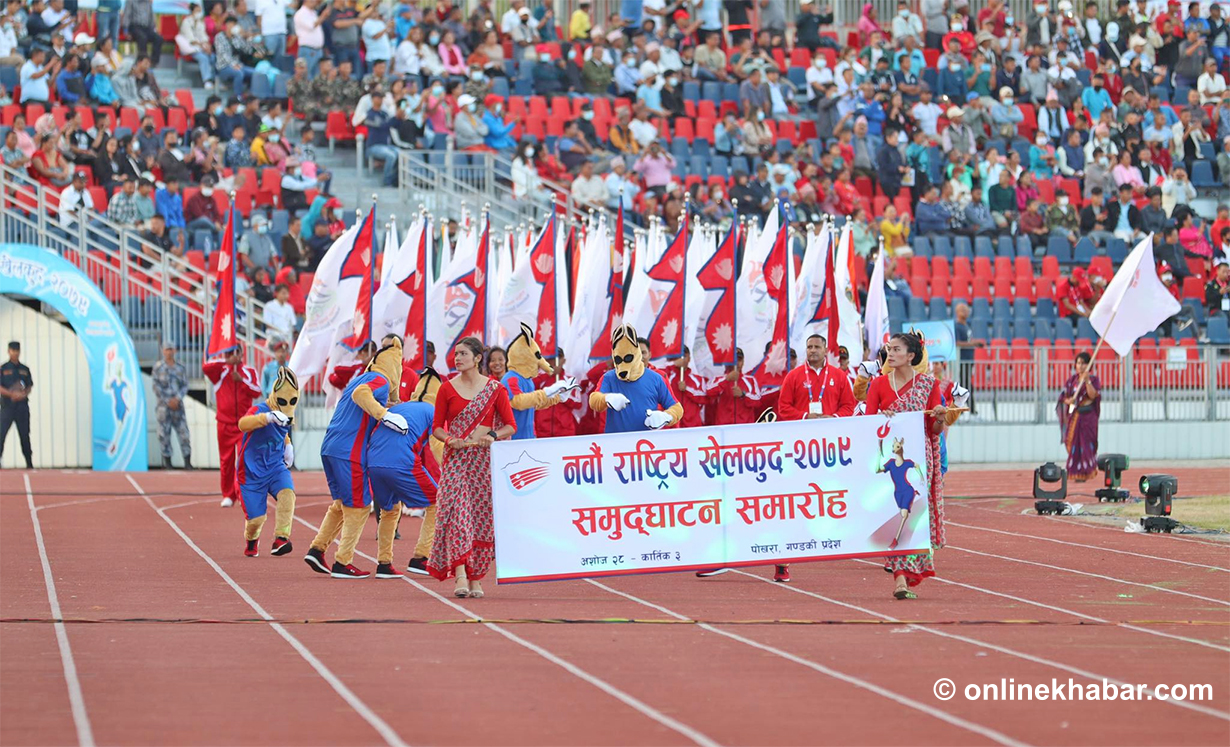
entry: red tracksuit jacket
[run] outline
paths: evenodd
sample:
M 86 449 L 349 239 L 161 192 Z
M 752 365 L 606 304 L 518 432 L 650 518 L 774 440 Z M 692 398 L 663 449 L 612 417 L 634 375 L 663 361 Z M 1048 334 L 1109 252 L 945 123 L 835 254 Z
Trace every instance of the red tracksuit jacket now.
M 840 417 L 853 416 L 856 403 L 847 375 L 836 367 L 824 365 L 818 372 L 805 363 L 788 372 L 783 382 L 776 409 L 779 420 L 802 420 L 810 411 L 810 402 L 821 402 L 822 414 Z
M 254 368 L 244 365 L 240 366 L 241 381 L 236 381 L 230 375 L 232 367 L 221 360 L 213 360 L 203 363 L 203 372 L 213 385 L 217 410 L 217 423 L 219 430 L 226 428 L 237 431 L 238 420 L 248 412 L 254 400 L 262 395 L 258 375 Z
M 537 438 L 575 436 L 578 431 L 578 420 L 574 413 L 580 411 L 582 407 L 580 389 L 565 392 L 559 404 L 535 412 L 535 434 Z M 562 370 L 558 370 L 553 374 L 542 374 L 533 379 L 536 391 L 563 379 L 566 375 Z

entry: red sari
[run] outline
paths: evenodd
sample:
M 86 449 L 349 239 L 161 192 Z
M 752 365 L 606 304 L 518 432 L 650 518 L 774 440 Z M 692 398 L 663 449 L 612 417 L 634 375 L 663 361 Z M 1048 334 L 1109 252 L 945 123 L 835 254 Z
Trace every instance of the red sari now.
M 454 575 L 457 568 L 464 565 L 469 580 L 479 580 L 487 573 L 494 558 L 494 535 L 491 487 L 490 448 L 474 447 L 445 450 L 437 496 L 436 530 L 427 569 L 431 575 L 442 581 Z M 489 379 L 472 401 L 461 397 L 454 388 L 451 380 L 444 381 L 437 392 L 434 427 L 447 429 L 449 436 L 464 439 L 473 434 L 515 423 L 506 389 L 493 379 Z
M 945 534 L 943 508 L 943 473 L 941 467 L 939 435 L 932 432 L 934 419 L 929 414 L 925 419 L 927 473 L 929 482 L 928 499 L 930 522 L 930 539 L 932 550 L 926 553 L 886 558 L 886 568 L 894 573 L 894 577 L 904 576 L 909 586 L 917 586 L 925 578 L 935 576 L 933 553 L 945 545 Z M 919 374 L 899 392 L 892 389 L 889 375 L 876 376 L 869 385 L 866 397 L 866 414 L 872 415 L 879 413 L 891 414 L 930 410 L 941 404 L 941 393 L 936 378 L 929 374 Z

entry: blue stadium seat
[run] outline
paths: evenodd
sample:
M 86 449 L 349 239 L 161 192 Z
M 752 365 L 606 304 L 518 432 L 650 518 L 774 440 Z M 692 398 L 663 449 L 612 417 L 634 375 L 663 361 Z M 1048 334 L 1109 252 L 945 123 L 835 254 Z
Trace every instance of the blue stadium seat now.
M 1076 332 L 1077 338 L 1097 339 L 1098 335 L 1096 331 L 1092 326 L 1087 317 L 1078 317 Z
M 1082 237 L 1077 243 L 1073 250 L 1073 262 L 1079 265 L 1087 265 L 1098 253 L 1097 248 L 1089 237 Z
M 944 299 L 938 296 L 934 296 L 930 299 L 928 318 L 933 321 L 940 321 L 950 319 L 950 313 L 947 304 Z
M 1032 314 L 1029 299 L 1025 298 L 1018 298 L 1013 301 L 1012 308 L 1014 318 L 1019 320 L 1032 318 Z
M 693 81 L 683 82 L 682 95 L 685 101 L 699 102 L 701 98 L 701 88 L 699 83 Z
M 977 339 L 988 341 L 992 338 L 990 322 L 986 319 L 971 319 L 970 323 L 971 337 Z
M 938 85 L 938 70 L 928 67 L 923 70 L 922 78 L 924 82 L 926 82 L 933 91 L 937 89 Z
M 260 99 L 271 98 L 273 93 L 273 89 L 268 79 L 267 75 L 257 73 L 252 75 L 249 91 L 252 95 Z
M 527 97 L 532 96 L 534 92 L 532 80 L 524 78 L 517 78 L 514 83 L 513 94 L 519 97 Z M 528 69 L 529 66 L 523 66 L 524 69 Z
M 991 307 L 986 298 L 975 298 L 971 303 L 972 318 L 979 319 L 990 321 L 991 317 Z M 953 300 L 955 305 L 956 299 Z
M 671 154 L 677 157 L 681 156 L 688 157 L 691 153 L 691 147 L 686 138 L 679 136 L 675 136 L 671 142 Z
M 789 68 L 787 71 L 788 80 L 796 86 L 801 91 L 807 90 L 806 71 L 804 68 Z
M 731 157 L 730 165 L 731 171 L 740 171 L 751 176 L 752 174 L 750 164 L 745 156 L 740 155 Z
M 995 258 L 994 250 L 990 238 L 986 236 L 979 236 L 974 239 L 974 256 L 979 257 Z
M 1086 88 L 1091 85 L 1091 71 L 1087 68 L 1082 66 L 1081 68 L 1077 70 L 1077 77 L 1082 87 Z
M 513 80 L 517 79 L 518 71 L 517 59 L 514 56 L 504 59 L 503 66 L 506 78 Z
M 1193 163 L 1191 177 L 1191 181 L 1193 186 L 1198 189 L 1215 189 L 1221 186 L 1218 181 L 1214 178 L 1211 162 L 1206 160 L 1198 160 Z
M 1215 162 L 1216 156 L 1212 142 L 1204 142 L 1200 144 L 1200 153 L 1202 158 L 1210 162 Z
M 725 179 L 729 178 L 729 168 L 728 159 L 724 156 L 715 155 L 711 158 L 710 165 L 710 176 L 719 176 Z
M 1047 248 L 1047 256 L 1052 256 L 1056 257 L 1059 263 L 1072 263 L 1072 248 L 1070 242 L 1060 237 L 1049 237 Z
M 1195 337 L 1194 325 L 1179 329 L 1176 324 L 1173 335 L 1176 340 L 1190 339 Z
M 556 153 L 559 136 L 547 135 L 544 139 L 544 149 L 549 153 Z M 437 133 L 437 143 L 439 144 L 442 139 L 446 137 L 444 133 Z M 440 144 L 439 147 L 445 147 L 444 145 Z
M 1187 308 L 1191 309 L 1194 322 L 1199 325 L 1203 325 L 1206 321 L 1206 311 L 1204 306 L 1199 303 L 1190 303 Z
M 996 243 L 997 251 L 997 256 L 1010 257 L 1014 257 L 1014 242 L 1013 237 L 1006 235 L 1000 235 Z
M 906 319 L 907 311 L 904 301 L 899 297 L 893 297 L 886 298 L 889 316 L 890 320 L 902 321 Z
M 1012 306 L 1007 298 L 998 297 L 993 300 L 992 309 L 993 316 L 995 320 L 1011 320 L 1014 316 Z
M 698 176 L 702 177 L 702 179 L 707 179 L 709 172 L 709 158 L 705 155 L 693 155 L 691 158 L 691 173 Z
M 1040 318 L 1033 321 L 1034 331 L 1033 338 L 1041 338 L 1049 340 L 1053 340 L 1054 332 L 1052 321 Z
M 1028 320 L 1014 319 L 1011 324 L 1012 333 L 1008 339 L 1022 338 L 1032 340 L 1034 337 L 1034 326 L 1032 320 Z
M 953 252 L 955 257 L 962 257 L 973 258 L 973 251 L 970 240 L 968 236 L 959 235 L 953 238 Z
M 992 149 L 996 150 L 999 155 L 1002 156 L 1006 155 L 1007 141 L 1002 138 L 996 138 L 987 141 L 983 149 L 983 153 Z
M 0 66 L 0 85 L 3 85 L 7 91 L 11 94 L 14 88 L 18 86 L 20 80 L 18 68 L 10 66 Z
M 502 98 L 507 99 L 510 94 L 510 88 L 507 77 L 497 76 L 492 79 L 492 93 Z
M 911 244 L 916 256 L 928 258 L 932 256 L 933 252 L 931 240 L 925 236 L 916 236 L 912 238 Z
M 954 257 L 954 253 L 950 238 L 942 234 L 932 237 L 932 242 L 935 256 L 944 257 L 950 260 Z
M 1018 236 L 1016 240 L 1016 252 L 1014 256 L 1032 258 L 1034 250 L 1030 240 L 1028 236 Z
M 1206 336 L 1209 342 L 1216 345 L 1230 345 L 1230 326 L 1225 315 L 1219 315 L 1214 317 L 1209 318 L 1206 328 Z
M 722 100 L 727 101 L 740 102 L 739 88 L 739 84 L 737 83 L 730 82 L 723 84 L 722 90 Z
M 702 99 L 716 103 L 721 103 L 722 99 L 722 83 L 713 81 L 707 81 L 702 84 Z
M 275 80 L 273 86 L 273 97 L 279 99 L 285 99 L 289 98 L 287 86 L 291 76 L 285 73 L 280 73 Z
M 909 301 L 908 312 L 908 317 L 910 321 L 924 321 L 928 319 L 927 308 L 927 304 L 920 297 L 912 296 Z
M 1071 323 L 1065 319 L 1058 319 L 1054 325 L 1054 330 L 1053 341 L 1058 342 L 1062 341 L 1075 342 L 1075 336 Z
M 709 141 L 701 138 L 696 138 L 692 145 L 692 154 L 709 156 L 711 153 L 711 149 Z
M 213 249 L 212 242 L 213 240 L 211 232 L 206 230 L 197 230 L 192 232 L 190 239 L 192 249 L 208 253 L 207 248 Z
M 1128 252 L 1127 242 L 1120 238 L 1116 237 L 1109 240 L 1106 250 L 1113 263 L 1117 265 L 1121 263 L 1126 259 Z

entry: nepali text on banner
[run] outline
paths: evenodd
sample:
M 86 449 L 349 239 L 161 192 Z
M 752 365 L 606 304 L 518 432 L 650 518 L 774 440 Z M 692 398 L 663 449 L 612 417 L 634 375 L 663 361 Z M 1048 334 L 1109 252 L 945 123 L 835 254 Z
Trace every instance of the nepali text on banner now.
M 907 554 L 930 551 L 923 414 L 909 413 L 887 418 L 882 415 L 501 442 L 492 445 L 492 482 L 498 582 L 520 582 Z

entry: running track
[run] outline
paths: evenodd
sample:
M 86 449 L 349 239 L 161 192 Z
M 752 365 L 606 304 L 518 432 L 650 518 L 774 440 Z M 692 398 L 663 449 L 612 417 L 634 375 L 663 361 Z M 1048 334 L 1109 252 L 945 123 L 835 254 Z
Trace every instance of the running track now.
M 1230 743 L 1230 545 L 1201 537 L 1133 535 L 1076 521 L 1020 515 L 1028 500 L 949 500 L 949 547 L 936 556 L 942 580 L 925 583 L 916 602 L 893 601 L 890 578 L 875 563 L 848 561 L 793 566 L 790 585 L 772 584 L 770 568 L 701 579 L 675 574 L 488 588 L 485 600 L 453 600 L 448 585 L 425 578 L 345 583 L 311 573 L 300 559 L 327 504 L 322 475 L 302 472 L 294 554 L 280 559 L 267 555 L 273 524 L 266 527 L 259 559 L 242 557 L 241 511 L 216 506 L 216 473 L 4 473 L 0 487 L 0 744 L 721 745 L 871 744 L 876 745 L 1126 745 Z M 957 683 L 1051 683 L 1212 684 L 1213 699 L 1202 702 L 983 702 L 936 699 L 932 685 L 943 676 Z M 394 563 L 404 568 L 419 522 L 405 519 Z M 953 472 L 950 493 L 985 479 Z M 1001 481 L 972 495 L 1001 496 L 1018 492 Z M 360 543 L 360 553 L 374 553 L 374 521 Z M 355 562 L 371 570 L 375 561 L 365 554 Z

